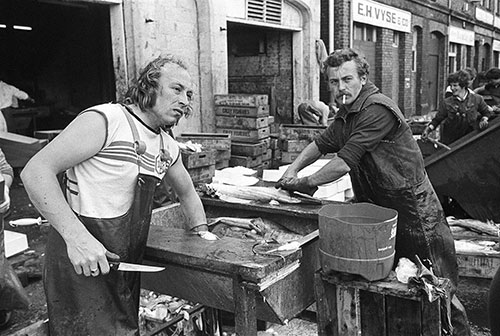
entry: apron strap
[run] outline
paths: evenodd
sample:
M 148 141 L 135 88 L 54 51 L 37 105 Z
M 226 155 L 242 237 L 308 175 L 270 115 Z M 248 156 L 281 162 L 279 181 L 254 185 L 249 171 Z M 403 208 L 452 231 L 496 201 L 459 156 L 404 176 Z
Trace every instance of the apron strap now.
M 146 144 L 141 140 L 136 126 L 133 120 L 132 119 L 131 114 L 134 112 L 127 105 L 121 104 L 126 110 L 122 110 L 125 115 L 131 129 L 133 137 L 134 145 L 137 156 L 137 164 L 139 165 L 140 161 L 139 159 L 139 155 L 145 154 L 146 150 Z

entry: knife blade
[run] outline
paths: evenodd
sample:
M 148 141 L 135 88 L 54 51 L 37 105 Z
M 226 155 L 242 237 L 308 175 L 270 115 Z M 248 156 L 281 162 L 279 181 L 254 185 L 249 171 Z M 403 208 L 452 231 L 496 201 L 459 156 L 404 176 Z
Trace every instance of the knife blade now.
M 109 264 L 111 269 L 122 271 L 144 272 L 157 272 L 161 271 L 165 269 L 165 267 L 151 266 L 147 265 L 137 264 L 122 262 L 116 262 L 110 261 Z

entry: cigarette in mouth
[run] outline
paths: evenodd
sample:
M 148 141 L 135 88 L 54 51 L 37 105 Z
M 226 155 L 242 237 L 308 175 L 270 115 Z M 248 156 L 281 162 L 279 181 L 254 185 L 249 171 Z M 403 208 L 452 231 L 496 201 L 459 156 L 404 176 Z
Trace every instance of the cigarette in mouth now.
M 343 95 L 342 103 L 345 104 L 346 97 L 347 96 Z

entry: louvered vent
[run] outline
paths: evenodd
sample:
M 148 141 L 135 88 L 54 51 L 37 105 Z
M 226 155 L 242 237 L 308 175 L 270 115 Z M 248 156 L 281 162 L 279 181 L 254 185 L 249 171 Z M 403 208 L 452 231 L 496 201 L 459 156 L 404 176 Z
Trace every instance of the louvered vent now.
M 252 19 L 269 23 L 281 24 L 282 4 L 282 0 L 248 0 L 247 5 L 247 13 L 248 19 Z

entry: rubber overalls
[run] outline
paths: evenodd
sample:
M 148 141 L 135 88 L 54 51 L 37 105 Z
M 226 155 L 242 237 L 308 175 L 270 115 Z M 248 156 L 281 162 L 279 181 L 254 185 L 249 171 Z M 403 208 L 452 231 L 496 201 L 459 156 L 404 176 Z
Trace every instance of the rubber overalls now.
M 68 257 L 65 242 L 57 231 L 51 228 L 46 246 L 44 274 L 44 283 L 49 314 L 49 327 L 51 336 L 85 335 L 103 336 L 112 335 L 120 336 L 139 335 L 138 314 L 140 291 L 140 274 L 136 272 L 127 272 L 111 270 L 108 274 L 95 277 L 87 277 L 76 273 Z M 79 216 L 79 218 L 93 236 L 97 238 L 108 250 L 119 255 L 122 262 L 141 263 L 145 250 L 152 210 L 152 199 L 159 179 L 153 176 L 138 174 L 132 206 L 125 215 L 110 219 L 91 218 Z M 137 130 L 128 114 L 124 111 L 131 126 L 137 144 L 138 140 Z

